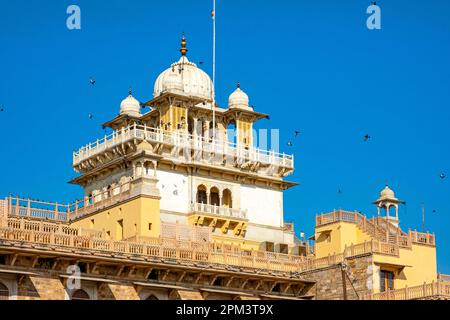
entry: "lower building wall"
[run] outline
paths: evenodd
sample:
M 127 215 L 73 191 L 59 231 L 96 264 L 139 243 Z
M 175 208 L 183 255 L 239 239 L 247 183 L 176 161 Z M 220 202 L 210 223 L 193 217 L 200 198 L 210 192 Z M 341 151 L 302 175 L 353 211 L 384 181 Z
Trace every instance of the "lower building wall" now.
M 89 215 L 72 223 L 70 227 L 81 227 L 87 229 L 91 229 L 103 231 L 107 234 L 107 238 L 114 240 L 122 240 L 137 236 L 156 237 L 160 237 L 160 214 L 159 199 L 142 196 L 100 212 L 93 215 Z
M 431 246 L 416 244 L 412 244 L 412 248 L 399 248 L 399 257 L 395 257 L 377 254 L 374 257 L 375 268 L 378 270 L 383 269 L 394 272 L 395 276 L 394 285 L 394 289 L 401 289 L 407 286 L 409 287 L 421 285 L 425 282 L 430 283 L 437 280 L 436 248 Z M 379 281 L 374 281 L 374 292 L 379 292 Z
M 371 290 L 372 282 L 372 256 L 366 256 L 349 259 L 346 262 L 347 269 L 344 278 L 342 272 L 342 265 L 337 265 L 308 272 L 303 275 L 306 280 L 316 281 L 315 292 L 311 292 L 311 294 L 315 295 L 317 300 L 344 300 L 344 286 L 346 289 L 348 300 L 357 300 L 359 296 Z

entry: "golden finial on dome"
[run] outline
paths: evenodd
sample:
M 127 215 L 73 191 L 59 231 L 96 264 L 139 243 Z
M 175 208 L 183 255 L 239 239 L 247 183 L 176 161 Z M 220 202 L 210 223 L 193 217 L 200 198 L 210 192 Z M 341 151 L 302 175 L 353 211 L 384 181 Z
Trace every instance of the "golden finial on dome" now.
M 180 51 L 182 55 L 182 56 L 186 56 L 186 55 L 188 51 L 187 46 L 186 48 L 187 42 L 183 31 L 181 42 L 181 47 Z

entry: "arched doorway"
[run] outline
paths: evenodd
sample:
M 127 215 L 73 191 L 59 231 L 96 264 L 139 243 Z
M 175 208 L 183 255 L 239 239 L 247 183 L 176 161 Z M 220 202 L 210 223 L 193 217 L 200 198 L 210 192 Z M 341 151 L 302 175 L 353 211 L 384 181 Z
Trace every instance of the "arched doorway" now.
M 87 293 L 87 292 L 81 289 L 77 289 L 72 295 L 72 300 L 90 300 L 90 296 Z
M 225 189 L 223 192 L 223 198 L 222 203 L 223 201 L 223 207 L 230 208 L 232 208 L 232 194 L 230 190 L 229 189 Z
M 0 282 L 0 300 L 9 300 L 9 289 L 4 284 Z
M 214 187 L 212 187 L 210 193 L 210 204 L 214 206 L 220 206 L 220 197 L 218 188 Z
M 199 185 L 197 189 L 197 203 L 206 204 L 207 204 L 207 190 L 205 186 L 203 185 Z

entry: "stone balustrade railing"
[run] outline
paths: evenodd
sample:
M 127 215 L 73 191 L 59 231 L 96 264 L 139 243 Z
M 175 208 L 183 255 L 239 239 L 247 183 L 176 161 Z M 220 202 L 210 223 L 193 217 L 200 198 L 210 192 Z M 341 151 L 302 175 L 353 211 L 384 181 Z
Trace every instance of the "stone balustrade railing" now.
M 439 273 L 438 276 L 438 280 L 446 281 L 450 282 L 450 275 L 444 274 Z
M 6 226 L 0 226 L 0 244 L 7 244 L 13 241 L 39 244 L 41 248 L 46 245 L 53 249 L 58 248 L 64 249 L 71 248 L 91 252 L 134 255 L 164 259 L 172 259 L 190 263 L 197 262 L 277 271 L 282 272 L 303 272 L 331 266 L 342 262 L 347 258 L 358 255 L 383 252 L 384 248 L 374 241 L 349 247 L 343 253 L 316 259 L 311 257 L 245 249 L 237 245 L 231 245 L 215 242 L 201 242 L 180 240 L 171 238 L 145 238 L 142 242 L 132 241 L 120 241 L 108 240 L 102 237 L 102 232 L 69 227 L 59 223 L 53 223 L 41 221 L 32 221 L 25 219 L 9 218 Z M 389 250 L 386 250 L 385 254 L 395 254 Z
M 86 250 L 91 253 L 98 252 L 102 253 L 123 254 L 137 256 L 158 258 L 166 260 L 171 259 L 181 262 L 216 264 L 276 271 L 283 272 L 301 272 L 304 261 L 308 261 L 308 257 L 262 251 L 246 250 L 236 245 L 228 245 L 219 243 L 184 241 L 175 239 L 155 238 L 147 238 L 142 242 L 118 241 L 109 240 L 90 235 L 80 235 L 76 229 L 60 227 L 56 224 L 52 227 L 46 226 L 46 228 L 30 227 L 26 219 L 15 219 L 5 227 L 0 227 L 0 244 L 7 244 L 12 241 L 17 241 L 22 244 L 27 243 L 39 244 L 41 248 L 47 244 L 53 250 L 58 248 L 65 249 L 69 248 L 73 249 Z
M 266 164 L 294 169 L 294 156 L 267 150 L 256 148 L 247 149 L 227 141 L 214 140 L 179 132 L 168 133 L 156 128 L 138 125 L 131 125 L 102 138 L 81 148 L 73 154 L 73 165 L 75 166 L 87 159 L 117 145 L 133 140 L 139 140 L 157 143 L 162 143 L 179 147 L 219 154 L 226 155 L 246 161 L 257 161 Z
M 425 283 L 421 285 L 394 290 L 388 290 L 384 292 L 377 293 L 367 294 L 361 296 L 361 300 L 404 300 L 427 299 L 450 299 L 450 282 L 446 281 L 438 280 L 431 283 Z
M 9 196 L 4 203 L 9 217 L 23 218 L 24 217 L 42 220 L 47 220 L 65 223 L 78 219 L 84 216 L 98 211 L 126 200 L 130 198 L 130 182 L 126 182 L 111 189 L 89 197 L 87 197 L 83 200 L 78 200 L 69 204 L 54 203 Z
M 393 234 L 379 224 L 378 225 L 379 219 L 370 219 L 356 211 L 352 212 L 341 210 L 336 210 L 332 212 L 316 216 L 316 225 L 317 227 L 336 222 L 345 222 L 357 224 L 359 228 L 371 235 L 374 238 L 380 241 L 398 245 L 402 247 L 410 248 L 412 243 L 435 246 L 435 234 L 425 233 L 409 230 L 407 234 L 402 234 L 398 228 L 396 234 Z
M 218 206 L 200 203 L 194 203 L 192 204 L 191 205 L 191 212 L 201 213 L 219 216 L 230 218 L 245 219 L 247 219 L 247 212 L 244 210 L 237 209 Z

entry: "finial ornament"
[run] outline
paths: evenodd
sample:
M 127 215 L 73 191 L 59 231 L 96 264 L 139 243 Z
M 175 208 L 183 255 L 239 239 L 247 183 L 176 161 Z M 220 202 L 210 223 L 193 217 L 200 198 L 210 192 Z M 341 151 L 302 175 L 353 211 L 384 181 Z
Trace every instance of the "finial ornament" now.
M 130 85 L 129 91 L 129 95 L 132 96 L 132 88 Z
M 188 51 L 187 46 L 186 48 L 187 42 L 183 31 L 181 42 L 181 47 L 180 51 L 182 55 L 182 56 L 186 56 L 186 55 Z
M 237 88 L 240 88 L 241 86 L 239 80 L 237 83 Z

